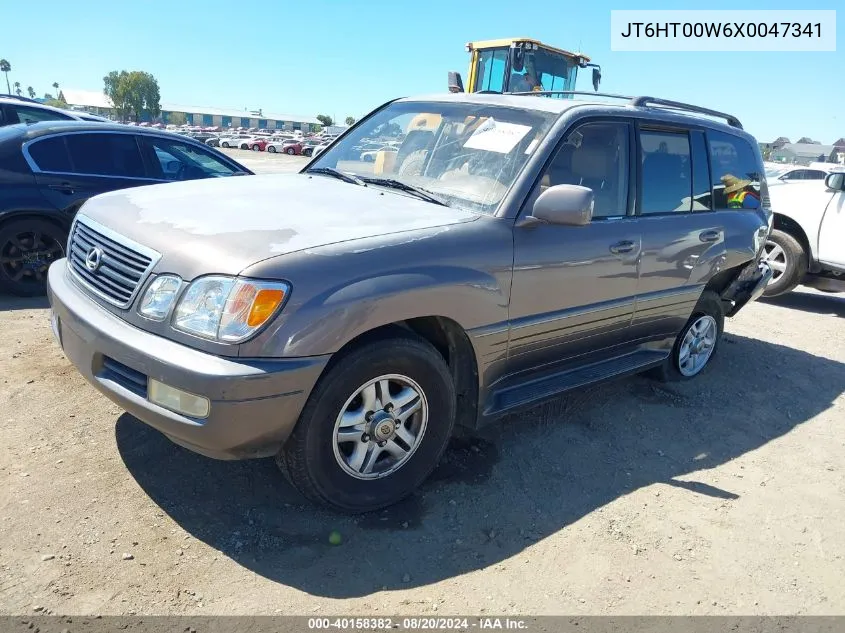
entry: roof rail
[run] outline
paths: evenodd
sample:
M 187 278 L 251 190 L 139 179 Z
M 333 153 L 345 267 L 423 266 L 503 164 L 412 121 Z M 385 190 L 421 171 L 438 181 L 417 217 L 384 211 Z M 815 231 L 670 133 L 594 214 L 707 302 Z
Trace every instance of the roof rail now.
M 725 113 L 685 103 L 646 96 L 639 96 L 631 99 L 630 105 L 637 107 L 646 107 L 654 105 L 686 111 L 699 113 L 727 120 L 728 125 L 740 129 L 744 129 L 741 123 L 735 116 Z
M 563 91 L 536 91 L 514 92 L 503 93 L 509 95 L 524 95 L 531 96 L 554 95 L 585 95 L 620 99 L 629 101 L 633 98 L 629 96 L 611 93 L 604 93 L 584 91 Z

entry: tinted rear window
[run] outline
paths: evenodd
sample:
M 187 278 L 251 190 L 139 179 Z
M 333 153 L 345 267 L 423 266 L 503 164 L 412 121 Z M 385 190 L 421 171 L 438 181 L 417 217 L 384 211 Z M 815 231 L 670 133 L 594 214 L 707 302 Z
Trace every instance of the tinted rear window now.
M 41 171 L 48 172 L 72 172 L 72 166 L 67 148 L 66 148 L 64 136 L 58 136 L 36 141 L 30 145 L 28 149 L 30 156 Z
M 73 134 L 66 137 L 67 146 L 74 166 L 74 173 L 125 177 L 145 177 L 146 175 L 141 154 L 134 136 L 129 134 L 93 133 L 89 134 Z
M 735 208 L 759 208 L 761 204 L 761 182 L 764 175 L 760 173 L 756 152 L 744 138 L 716 131 L 708 131 L 707 135 L 711 159 L 711 170 L 713 182 L 714 208 L 718 209 Z

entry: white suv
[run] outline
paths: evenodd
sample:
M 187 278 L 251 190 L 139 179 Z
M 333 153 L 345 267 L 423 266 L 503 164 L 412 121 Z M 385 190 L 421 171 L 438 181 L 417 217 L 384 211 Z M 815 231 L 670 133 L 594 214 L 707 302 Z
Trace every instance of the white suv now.
M 766 258 L 775 274 L 764 292 L 764 296 L 776 296 L 789 292 L 800 284 L 828 292 L 845 292 L 845 248 L 842 237 L 845 233 L 845 174 L 840 166 L 832 164 L 825 171 L 825 179 L 778 179 L 769 182 L 769 192 L 774 218 L 774 225 L 765 247 Z

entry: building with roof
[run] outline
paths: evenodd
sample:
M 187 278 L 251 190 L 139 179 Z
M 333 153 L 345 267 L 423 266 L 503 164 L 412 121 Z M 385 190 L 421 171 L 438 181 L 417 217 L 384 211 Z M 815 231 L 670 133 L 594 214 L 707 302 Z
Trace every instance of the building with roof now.
M 824 145 L 816 143 L 788 143 L 777 149 L 772 151 L 770 159 L 775 162 L 780 162 L 805 165 L 808 165 L 813 162 L 838 162 L 838 158 L 836 148 L 832 145 Z
M 316 118 L 307 116 L 266 112 L 262 110 L 244 110 L 176 104 L 168 102 L 161 102 L 161 115 L 154 120 L 167 124 L 171 122 L 175 115 L 182 115 L 188 125 L 207 127 L 234 128 L 242 127 L 247 128 L 297 130 L 305 132 L 313 131 L 320 123 Z M 74 109 L 80 109 L 103 116 L 115 116 L 114 106 L 108 96 L 102 92 L 68 89 L 62 89 L 58 96 Z M 142 120 L 153 121 L 152 117 L 142 117 Z

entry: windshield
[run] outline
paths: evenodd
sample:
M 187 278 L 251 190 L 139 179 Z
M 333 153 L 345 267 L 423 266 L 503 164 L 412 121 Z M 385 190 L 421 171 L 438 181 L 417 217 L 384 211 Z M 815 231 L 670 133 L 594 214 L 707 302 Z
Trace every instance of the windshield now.
M 521 92 L 527 92 L 535 90 L 548 91 L 567 91 L 574 90 L 578 67 L 573 59 L 548 50 L 524 50 L 521 65 L 508 69 L 508 60 L 511 48 L 502 47 L 480 50 L 478 56 L 478 67 L 475 80 L 476 84 L 470 91 Z M 555 98 L 562 98 L 567 95 L 549 95 Z M 509 77 L 505 76 L 507 70 Z
M 547 112 L 467 103 L 393 102 L 341 138 L 309 165 L 308 169 L 331 168 L 356 176 L 365 177 L 374 185 L 370 178 L 392 179 L 426 191 L 449 205 L 476 212 L 493 214 L 533 151 L 552 125 L 555 115 Z M 377 150 L 368 149 L 376 144 Z

